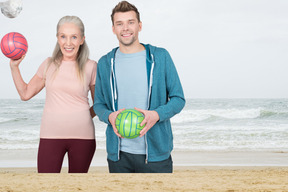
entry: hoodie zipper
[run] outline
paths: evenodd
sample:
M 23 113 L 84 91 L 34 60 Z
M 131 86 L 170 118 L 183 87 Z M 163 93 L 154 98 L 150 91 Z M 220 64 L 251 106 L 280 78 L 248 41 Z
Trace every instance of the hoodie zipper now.
M 111 60 L 111 72 L 112 74 L 110 78 L 110 82 L 112 95 L 112 103 L 113 109 L 115 112 L 115 101 L 117 100 L 116 83 L 114 71 L 114 61 L 112 57 Z M 148 94 L 148 108 L 147 108 L 148 110 L 150 106 L 149 102 L 150 103 L 151 90 L 152 90 L 153 79 L 154 61 L 154 57 L 152 53 L 151 55 L 152 61 L 150 73 L 149 85 Z M 146 133 L 144 137 L 145 137 L 146 149 L 146 155 L 145 164 L 148 164 L 148 145 Z M 118 138 L 118 161 L 120 158 L 120 138 Z M 114 88 L 113 85 L 112 80 L 114 83 Z
M 150 107 L 150 99 L 152 87 L 153 81 L 153 77 L 154 63 L 154 59 L 153 54 L 151 54 L 152 62 L 152 64 L 150 72 L 149 88 L 148 95 L 148 110 Z M 147 136 L 146 136 L 148 133 L 145 134 L 146 151 L 146 155 L 145 164 L 148 164 L 148 147 Z

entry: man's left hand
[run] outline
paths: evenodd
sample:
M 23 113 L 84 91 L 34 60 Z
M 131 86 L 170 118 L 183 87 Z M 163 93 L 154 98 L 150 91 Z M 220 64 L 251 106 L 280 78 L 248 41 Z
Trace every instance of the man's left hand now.
M 159 116 L 157 112 L 155 111 L 143 110 L 135 107 L 135 111 L 136 110 L 140 112 L 144 115 L 144 119 L 141 123 L 140 126 L 146 125 L 145 126 L 140 132 L 140 136 L 138 137 L 141 137 L 145 135 L 156 123 L 159 119 Z

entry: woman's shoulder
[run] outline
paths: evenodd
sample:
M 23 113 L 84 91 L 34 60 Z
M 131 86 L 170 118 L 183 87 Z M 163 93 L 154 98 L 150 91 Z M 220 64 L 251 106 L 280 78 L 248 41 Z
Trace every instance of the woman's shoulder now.
M 47 57 L 42 63 L 48 64 L 49 63 L 50 63 L 52 58 L 51 57 Z
M 47 57 L 41 64 L 39 67 L 39 68 L 43 68 L 43 69 L 50 63 L 51 59 L 51 57 Z

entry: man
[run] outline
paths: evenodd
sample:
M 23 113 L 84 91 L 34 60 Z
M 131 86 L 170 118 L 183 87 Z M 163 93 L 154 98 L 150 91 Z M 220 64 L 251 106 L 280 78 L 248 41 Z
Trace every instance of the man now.
M 171 127 L 170 118 L 181 111 L 185 104 L 184 95 L 180 80 L 173 62 L 169 54 L 165 49 L 139 43 L 138 34 L 142 28 L 142 24 L 139 13 L 136 7 L 126 1 L 121 1 L 113 10 L 111 15 L 113 32 L 117 37 L 119 41 L 119 46 L 100 59 L 97 68 L 97 76 L 95 88 L 95 99 L 93 108 L 100 120 L 108 124 L 106 131 L 106 145 L 108 156 L 108 164 L 110 173 L 173 173 L 173 168 L 171 154 L 173 147 L 173 137 Z M 122 137 L 118 132 L 115 123 L 117 115 L 125 109 L 130 109 L 133 108 L 143 113 L 145 117 L 141 124 L 145 126 L 140 133 L 140 136 L 134 139 L 127 139 Z

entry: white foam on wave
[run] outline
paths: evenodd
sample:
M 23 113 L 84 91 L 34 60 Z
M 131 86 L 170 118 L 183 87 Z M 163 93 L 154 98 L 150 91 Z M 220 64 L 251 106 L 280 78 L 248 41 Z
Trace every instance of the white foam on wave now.
M 171 120 L 172 123 L 179 123 L 192 122 L 203 121 L 210 118 L 215 117 L 229 119 L 253 119 L 259 117 L 260 117 L 262 108 L 243 109 L 239 109 L 233 108 L 231 109 L 203 109 L 185 110 L 183 111 L 179 114 L 175 115 Z
M 14 118 L 10 118 L 0 117 L 0 123 L 9 122 L 7 121 L 12 121 L 13 119 Z
M 237 123 L 233 125 L 214 125 L 212 124 L 208 126 L 202 124 L 180 125 L 173 125 L 174 141 L 174 145 L 176 149 L 190 150 L 195 151 L 213 151 L 217 150 L 222 151 L 288 151 L 288 144 L 287 140 L 288 136 L 288 125 L 286 124 L 281 125 L 277 124 L 250 125 L 242 125 Z
M 182 111 L 171 119 L 174 138 L 174 144 L 175 150 L 206 151 L 263 151 L 287 151 L 288 147 L 287 139 L 288 137 L 288 124 L 286 107 L 267 107 L 271 101 L 261 101 L 261 106 L 254 101 L 243 103 L 241 100 L 233 103 L 229 100 L 225 100 L 217 105 L 218 101 L 207 103 L 205 99 L 205 102 L 187 105 Z M 36 108 L 30 104 L 26 108 L 26 104 L 19 103 L 16 109 L 9 108 L 5 109 L 0 109 L 0 113 L 4 114 L 0 118 L 0 149 L 26 149 L 38 147 L 41 115 L 42 111 L 41 107 Z M 96 118 L 94 118 L 97 145 L 97 149 L 106 149 L 106 137 L 105 133 L 107 125 Z M 6 123 L 1 123 L 6 120 L 11 121 Z M 9 119 L 10 116 L 18 119 Z

